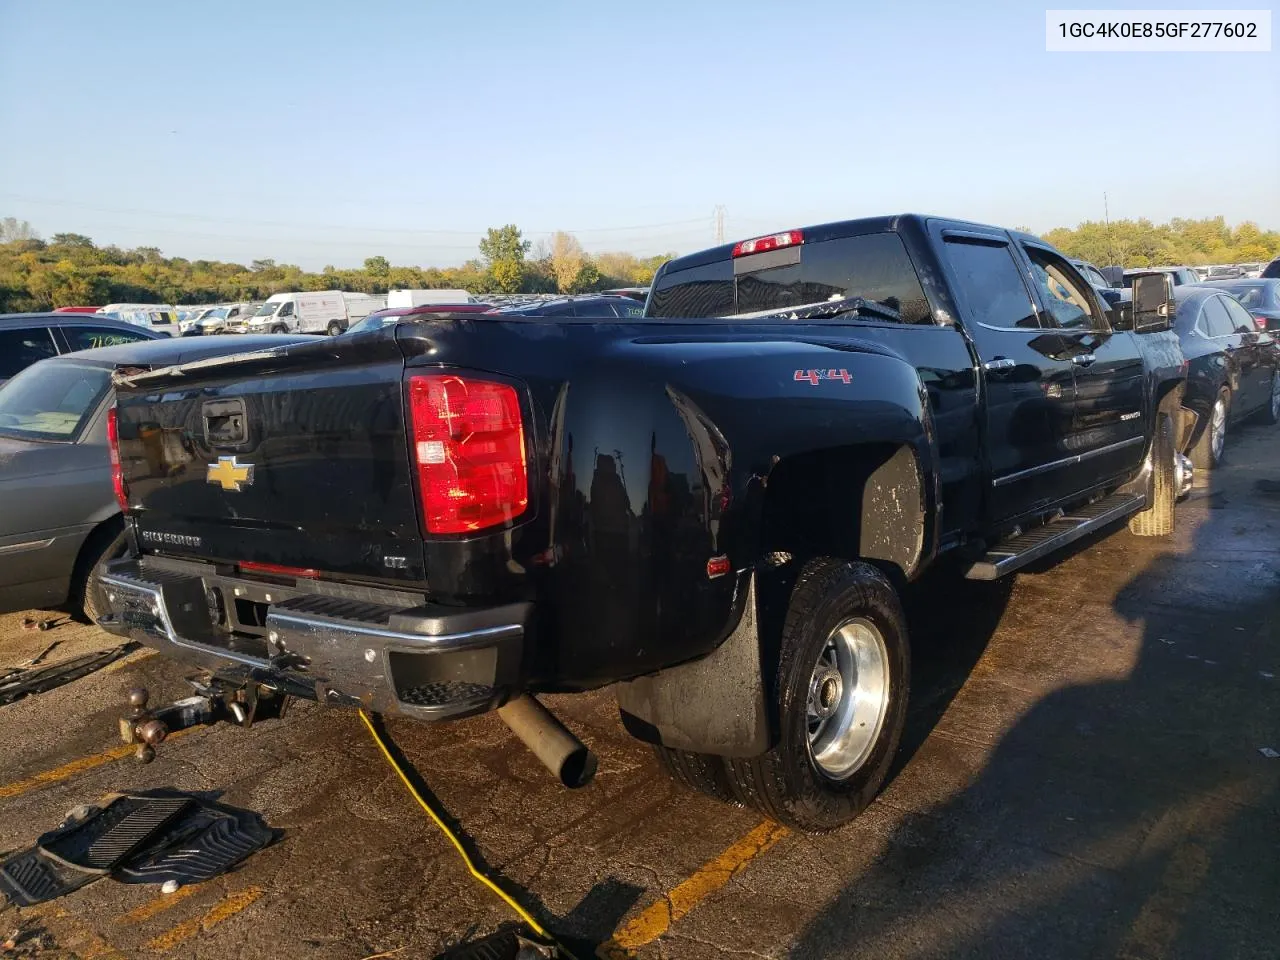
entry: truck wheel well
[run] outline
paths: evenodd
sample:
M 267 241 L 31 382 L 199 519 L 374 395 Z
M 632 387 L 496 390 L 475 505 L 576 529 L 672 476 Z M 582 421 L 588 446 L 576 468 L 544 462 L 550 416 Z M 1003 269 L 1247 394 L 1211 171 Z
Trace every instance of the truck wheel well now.
M 801 561 L 818 555 L 870 562 L 885 571 L 898 586 L 915 571 L 923 546 L 925 513 L 922 478 L 914 452 L 908 445 L 869 444 L 840 447 L 794 455 L 777 463 L 768 477 L 762 520 L 762 551 L 766 559 L 775 554 L 789 554 Z

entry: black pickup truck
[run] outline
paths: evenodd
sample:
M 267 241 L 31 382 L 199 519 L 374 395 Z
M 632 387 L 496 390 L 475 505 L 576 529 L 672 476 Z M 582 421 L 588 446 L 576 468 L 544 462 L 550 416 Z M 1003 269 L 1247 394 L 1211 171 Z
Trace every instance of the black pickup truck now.
M 911 215 L 824 224 L 719 247 L 666 263 L 654 280 L 643 318 L 602 320 L 466 314 L 162 369 L 117 371 L 116 478 L 132 550 L 103 575 L 112 610 L 101 625 L 245 684 L 429 721 L 497 709 L 554 769 L 557 728 L 529 695 L 615 686 L 625 729 L 651 744 L 676 778 L 808 830 L 831 829 L 858 814 L 883 782 L 904 724 L 910 652 L 899 591 L 945 553 L 953 553 L 973 579 L 998 579 L 1096 529 L 1127 517 L 1135 534 L 1168 535 L 1190 468 L 1178 451 L 1190 425 L 1182 406 L 1183 359 L 1167 319 L 1171 290 L 1163 276 L 1136 283 L 1130 330 L 1112 329 L 1097 294 L 1064 257 L 1034 237 L 977 224 Z

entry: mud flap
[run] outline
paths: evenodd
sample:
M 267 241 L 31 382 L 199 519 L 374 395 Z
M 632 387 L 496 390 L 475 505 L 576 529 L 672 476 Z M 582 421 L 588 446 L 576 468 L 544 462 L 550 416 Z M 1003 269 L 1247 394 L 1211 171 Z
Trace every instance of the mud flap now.
M 765 698 L 756 597 L 756 578 L 753 572 L 747 580 L 746 597 L 738 625 L 724 642 L 704 658 L 618 684 L 615 688 L 623 725 L 631 735 L 643 741 L 694 752 L 735 757 L 755 757 L 769 750 L 771 733 Z

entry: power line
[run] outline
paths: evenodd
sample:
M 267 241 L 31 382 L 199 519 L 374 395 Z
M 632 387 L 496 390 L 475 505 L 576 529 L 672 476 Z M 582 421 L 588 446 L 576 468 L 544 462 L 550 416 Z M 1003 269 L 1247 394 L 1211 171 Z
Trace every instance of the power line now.
M 275 227 L 290 227 L 306 229 L 358 230 L 373 233 L 385 233 L 470 236 L 480 237 L 486 233 L 486 229 L 391 228 L 342 224 L 287 221 L 267 221 L 233 217 L 221 217 L 198 214 L 110 206 L 49 198 L 33 197 L 0 191 L 0 198 L 37 205 L 51 206 L 170 219 Z M 575 228 L 522 228 L 523 233 L 552 233 L 558 231 L 581 234 L 622 232 L 703 223 L 702 217 L 648 224 L 607 227 Z

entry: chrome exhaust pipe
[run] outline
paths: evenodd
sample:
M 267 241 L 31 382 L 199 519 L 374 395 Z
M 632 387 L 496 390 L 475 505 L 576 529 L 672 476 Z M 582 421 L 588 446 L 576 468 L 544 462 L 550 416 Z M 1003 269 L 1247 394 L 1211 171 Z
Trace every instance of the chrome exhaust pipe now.
M 498 715 L 557 779 L 567 788 L 574 789 L 585 786 L 593 779 L 597 768 L 597 758 L 585 745 L 540 703 L 528 694 L 522 694 L 498 709 Z
M 1194 468 L 1190 459 L 1182 453 L 1175 453 L 1174 480 L 1177 491 L 1177 499 L 1181 499 L 1187 496 L 1191 490 L 1194 478 Z

